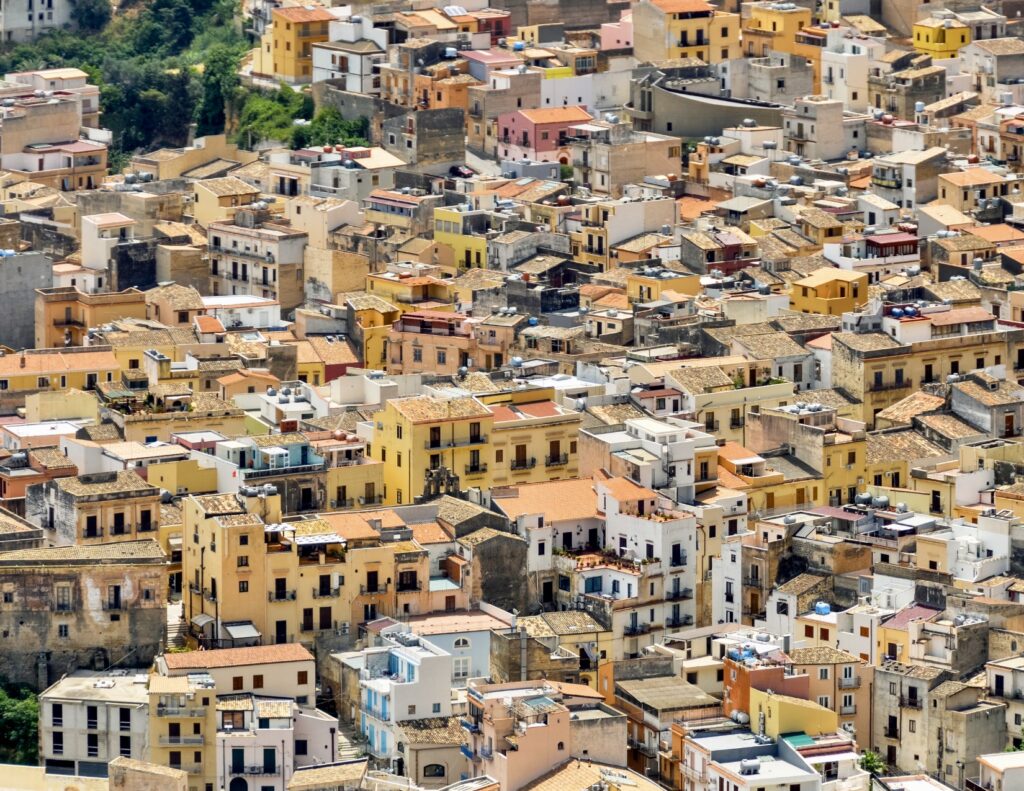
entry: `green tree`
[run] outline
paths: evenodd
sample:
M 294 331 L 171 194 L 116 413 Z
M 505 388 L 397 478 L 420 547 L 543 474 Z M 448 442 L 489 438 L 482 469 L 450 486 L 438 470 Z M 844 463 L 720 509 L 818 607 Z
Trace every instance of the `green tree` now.
M 866 751 L 860 758 L 860 768 L 874 775 L 879 775 L 885 772 L 886 766 L 884 761 L 878 753 L 871 751 Z
M 204 60 L 201 81 L 201 95 L 197 112 L 198 134 L 202 135 L 219 133 L 225 128 L 227 103 L 234 98 L 239 85 L 238 67 L 239 61 L 234 51 L 226 45 L 214 45 L 207 53 Z
M 36 764 L 38 760 L 38 722 L 39 712 L 37 697 L 30 692 L 22 689 L 9 694 L 6 690 L 0 690 L 0 731 L 5 735 L 0 741 L 0 763 Z
M 111 6 L 109 0 L 75 0 L 71 12 L 71 17 L 80 31 L 90 32 L 94 33 L 103 29 L 109 22 L 112 15 Z

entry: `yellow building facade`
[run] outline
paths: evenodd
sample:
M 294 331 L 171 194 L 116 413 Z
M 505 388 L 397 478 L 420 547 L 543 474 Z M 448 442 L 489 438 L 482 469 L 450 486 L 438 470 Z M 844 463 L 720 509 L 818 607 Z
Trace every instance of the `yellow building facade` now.
M 913 28 L 913 47 L 919 52 L 930 55 L 936 60 L 953 58 L 957 57 L 959 50 L 971 42 L 971 29 L 960 20 L 929 17 L 914 23 Z
M 312 45 L 329 40 L 329 23 L 336 18 L 323 7 L 297 6 L 273 8 L 272 25 L 269 33 L 271 49 L 270 58 L 274 77 L 290 84 L 308 83 L 312 81 Z
M 868 276 L 864 273 L 852 272 L 840 269 L 823 268 L 802 279 L 794 281 L 790 288 L 790 306 L 792 310 L 803 313 L 814 313 L 824 315 L 840 316 L 845 312 L 851 312 L 867 302 Z

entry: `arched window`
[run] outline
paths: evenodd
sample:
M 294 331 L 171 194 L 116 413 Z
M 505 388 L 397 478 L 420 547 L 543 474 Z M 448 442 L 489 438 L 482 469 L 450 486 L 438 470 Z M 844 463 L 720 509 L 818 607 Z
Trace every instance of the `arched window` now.
M 429 764 L 423 767 L 423 776 L 426 778 L 444 778 L 446 775 L 446 771 L 444 765 L 440 764 Z
M 557 744 L 557 750 L 560 751 L 564 750 L 564 742 L 559 741 Z
M 468 649 L 470 646 L 470 642 L 468 638 L 457 638 L 454 642 L 454 648 L 459 649 Z

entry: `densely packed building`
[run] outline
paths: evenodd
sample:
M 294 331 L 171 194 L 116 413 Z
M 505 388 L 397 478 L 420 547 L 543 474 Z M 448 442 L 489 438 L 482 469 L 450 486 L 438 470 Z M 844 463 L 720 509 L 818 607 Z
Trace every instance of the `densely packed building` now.
M 1024 785 L 1024 296 L 1024 29 L 1014 4 L 635 0 L 440 6 L 396 0 L 371 6 L 249 0 L 238 11 L 254 43 L 237 76 L 247 88 L 293 91 L 365 128 L 366 140 L 334 139 L 297 148 L 207 134 L 180 148 L 150 147 L 110 174 L 99 87 L 75 67 L 8 73 L 0 93 L 0 651 L 6 680 L 39 693 L 39 768 L 10 767 L 11 788 L 327 791 L 401 788 L 459 791 L 1010 791 Z M 0 26 L 12 43 L 66 22 L 52 2 L 25 29 L 7 8 Z

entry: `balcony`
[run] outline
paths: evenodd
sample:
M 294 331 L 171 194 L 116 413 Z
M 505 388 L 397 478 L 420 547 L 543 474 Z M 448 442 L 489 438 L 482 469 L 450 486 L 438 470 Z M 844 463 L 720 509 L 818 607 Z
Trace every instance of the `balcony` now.
M 966 778 L 964 780 L 964 785 L 965 791 L 992 791 L 992 785 L 986 786 L 981 783 L 981 778 L 979 777 L 974 779 Z
M 376 496 L 368 496 L 359 497 L 358 501 L 360 505 L 378 505 L 382 504 L 383 500 L 383 496 L 378 495 Z
M 676 568 L 684 566 L 687 564 L 687 556 L 684 552 L 684 554 L 670 556 L 669 563 L 669 567 Z
M 470 761 L 475 761 L 479 760 L 479 756 L 476 754 L 471 746 L 464 744 L 460 746 L 460 751 L 465 758 Z
M 363 595 L 372 595 L 383 594 L 387 592 L 389 586 L 386 584 L 379 584 L 375 587 L 371 588 L 365 585 L 360 585 L 360 593 Z
M 712 421 L 706 421 L 704 425 L 704 432 L 714 432 L 719 430 L 720 423 L 717 419 Z
M 840 706 L 840 715 L 852 715 L 856 714 L 856 704 L 851 704 L 849 705 L 844 705 Z
M 730 418 L 730 428 L 742 428 L 745 424 L 745 418 Z
M 317 464 L 286 466 L 278 468 L 258 469 L 247 469 L 242 471 L 242 475 L 245 480 L 275 476 L 295 474 L 303 474 L 313 472 L 319 472 L 327 469 L 327 464 L 322 462 Z
M 429 450 L 434 450 L 475 445 L 486 444 L 488 440 L 488 435 L 474 435 L 467 438 L 443 440 L 427 440 L 424 447 Z
M 905 379 L 901 381 L 881 382 L 873 382 L 868 385 L 868 390 L 872 392 L 879 392 L 893 390 L 907 389 L 912 387 L 912 379 Z
M 480 758 L 485 759 L 489 759 L 493 757 L 493 753 L 491 748 L 485 746 L 481 746 L 479 750 L 479 754 Z
M 889 177 L 878 175 L 872 175 L 871 180 L 874 185 L 886 188 L 895 189 L 902 189 L 903 185 L 903 182 L 901 178 L 893 177 Z
M 276 590 L 274 591 L 268 592 L 268 602 L 275 602 L 294 601 L 296 598 L 296 590 L 284 590 L 280 591 Z
M 886 728 L 884 731 L 885 738 L 892 739 L 900 739 L 900 733 L 899 728 Z
M 699 770 L 684 763 L 680 763 L 680 768 L 684 776 L 691 780 L 694 784 L 703 785 L 706 783 L 707 778 L 706 771 Z
M 666 628 L 678 628 L 693 625 L 694 619 L 692 615 L 682 615 L 677 617 L 670 617 L 666 619 L 665 624 Z
M 759 589 L 763 587 L 765 583 L 765 579 L 762 577 L 756 576 L 743 576 L 742 581 L 744 586 L 757 588 Z
M 468 475 L 486 474 L 488 468 L 486 464 L 481 464 L 469 464 L 465 465 L 465 474 Z
M 623 632 L 624 636 L 637 636 L 649 633 L 651 629 L 651 625 L 648 623 L 633 623 L 625 625 Z
M 462 718 L 460 722 L 461 727 L 471 733 L 479 733 L 480 729 L 479 724 L 473 720 Z
M 512 460 L 510 466 L 512 471 L 532 469 L 536 466 L 536 458 L 528 458 L 526 459 L 516 459 Z
M 106 601 L 102 602 L 102 609 L 106 611 L 111 611 L 118 612 L 127 609 L 122 601 L 118 600 L 119 601 Z
M 53 318 L 53 325 L 56 327 L 85 327 L 85 321 L 66 316 Z
M 628 739 L 627 744 L 629 749 L 637 751 L 648 757 L 656 757 L 656 751 L 644 742 L 633 739 Z
M 168 706 L 157 706 L 156 713 L 157 717 L 192 718 L 200 718 L 206 716 L 206 708 L 188 708 Z
M 918 697 L 901 696 L 899 698 L 899 705 L 904 708 L 921 709 L 922 707 L 922 699 Z
M 353 498 L 346 498 L 348 499 L 334 500 L 331 501 L 331 507 L 335 508 L 342 509 L 352 508 L 355 503 Z
M 246 775 L 267 776 L 278 775 L 280 771 L 279 767 L 268 765 L 253 765 L 249 766 L 232 766 L 228 774 L 235 775 Z
M 838 685 L 840 689 L 855 689 L 861 687 L 861 681 L 860 677 L 853 677 L 847 678 L 842 676 L 839 680 Z
M 313 599 L 338 598 L 340 595 L 340 588 L 333 588 L 328 590 L 324 590 L 313 588 Z
M 75 606 L 69 602 L 55 602 L 51 604 L 51 610 L 56 613 L 64 613 L 69 614 L 75 610 Z
M 204 737 L 200 735 L 196 735 L 180 736 L 159 736 L 159 744 L 163 746 L 176 746 L 180 745 L 195 746 L 200 746 L 204 744 Z
M 679 588 L 675 589 L 671 589 L 665 593 L 665 601 L 671 601 L 688 600 L 693 598 L 693 592 L 692 588 Z
M 562 466 L 568 464 L 568 454 L 560 454 L 558 455 L 549 455 L 545 457 L 545 467 Z

